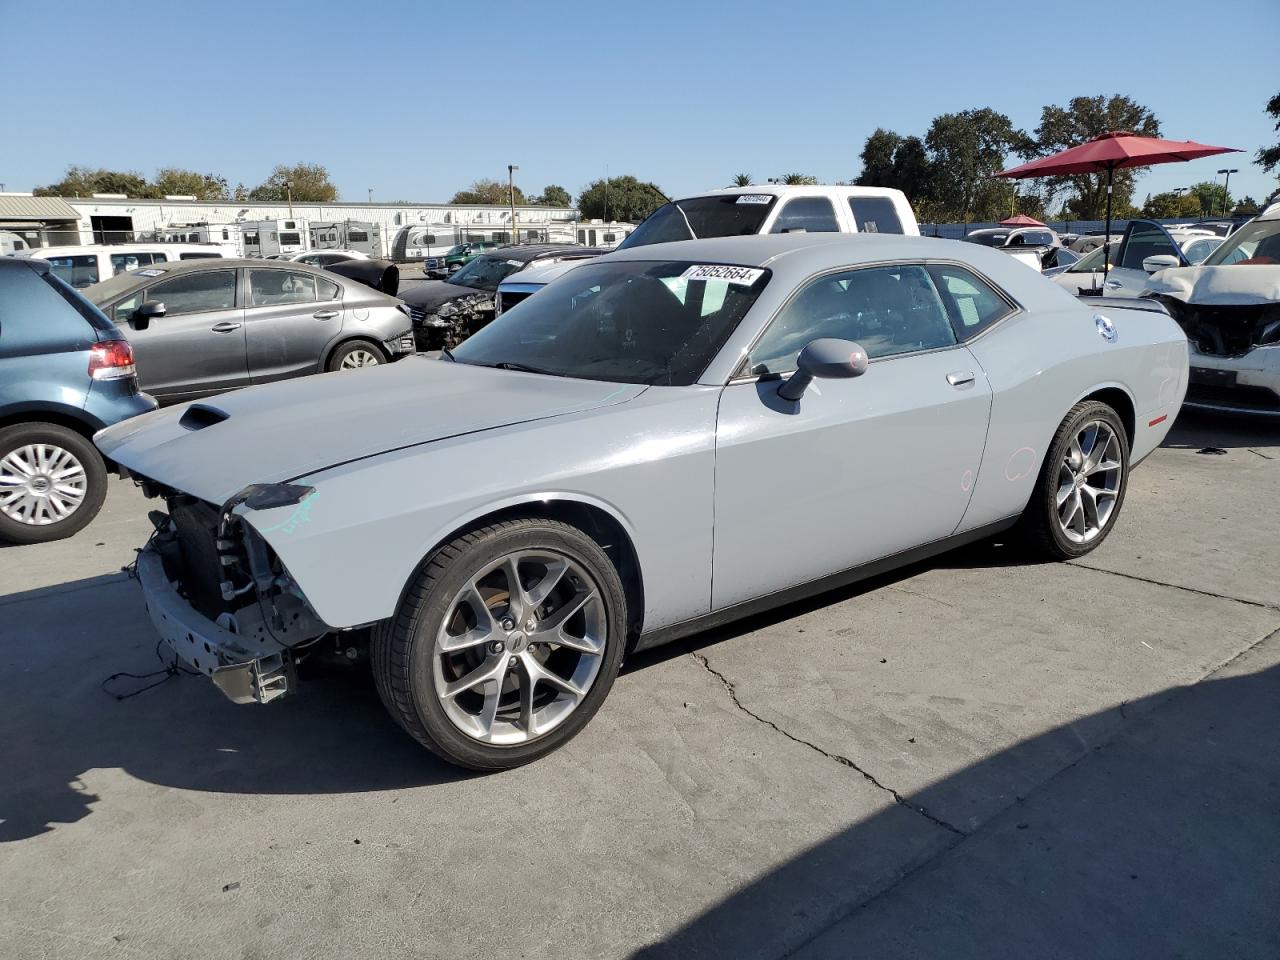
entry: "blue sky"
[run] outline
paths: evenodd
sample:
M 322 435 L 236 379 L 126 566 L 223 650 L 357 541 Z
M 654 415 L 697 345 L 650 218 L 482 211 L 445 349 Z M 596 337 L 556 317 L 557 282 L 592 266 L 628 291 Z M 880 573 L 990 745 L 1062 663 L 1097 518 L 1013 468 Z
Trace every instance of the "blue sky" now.
M 556 182 L 573 192 L 605 173 L 633 173 L 675 195 L 723 185 L 738 171 L 764 178 L 800 170 L 830 181 L 856 176 L 863 139 L 877 126 L 921 134 L 938 113 L 990 105 L 1030 130 L 1043 107 L 1079 95 L 1125 93 L 1156 111 L 1166 136 L 1244 148 L 1245 154 L 1154 168 L 1139 181 L 1137 197 L 1210 178 L 1223 166 L 1236 167 L 1231 193 L 1262 199 L 1277 183 L 1251 162 L 1257 148 L 1278 138 L 1262 107 L 1280 88 L 1273 47 L 1280 34 L 1280 1 L 1260 0 L 1090 4 L 962 2 L 607 2 L 515 3 L 239 2 L 127 5 L 63 0 L 56 20 L 30 0 L 0 0 L 10 94 L 0 100 L 0 181 L 14 191 L 57 180 L 71 163 L 142 171 L 173 165 L 214 172 L 253 187 L 279 162 L 316 161 L 327 165 L 343 197 L 443 201 L 477 177 L 506 178 L 506 163 L 519 163 L 518 183 L 530 193 Z

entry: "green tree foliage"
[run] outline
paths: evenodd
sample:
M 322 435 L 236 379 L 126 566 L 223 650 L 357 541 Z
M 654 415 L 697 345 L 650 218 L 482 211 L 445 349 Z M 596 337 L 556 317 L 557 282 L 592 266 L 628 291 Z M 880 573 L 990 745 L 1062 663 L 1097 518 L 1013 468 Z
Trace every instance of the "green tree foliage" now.
M 1271 147 L 1260 148 L 1256 156 L 1256 162 L 1269 172 L 1280 166 L 1280 141 Z M 1270 99 L 1265 108 L 1266 113 L 1275 120 L 1275 130 L 1280 134 L 1280 92 Z
M 1145 136 L 1160 136 L 1160 125 L 1152 111 L 1126 96 L 1116 96 L 1074 97 L 1066 106 L 1047 105 L 1042 109 L 1041 122 L 1023 154 L 1027 158 L 1049 155 L 1083 143 L 1107 131 L 1126 131 Z M 1106 214 L 1106 173 L 1075 175 L 1057 178 L 1046 178 L 1045 185 L 1051 195 L 1070 192 L 1075 195 L 1067 204 L 1067 210 L 1077 219 L 1100 219 Z M 1134 186 L 1138 173 L 1136 169 L 1114 170 L 1113 216 L 1118 216 L 1117 209 L 1131 210 Z
M 511 202 L 508 184 L 492 179 L 481 179 L 475 181 L 467 188 L 456 193 L 450 202 L 457 204 L 507 204 Z M 514 189 L 514 203 L 519 204 L 526 204 L 526 197 L 517 185 Z
M 992 214 L 1009 209 L 1013 188 L 989 179 L 1004 167 L 1006 154 L 1025 151 L 1029 141 L 1025 134 L 1014 127 L 1008 117 L 989 108 L 981 108 L 941 115 L 933 120 L 925 139 L 932 163 L 933 200 L 952 217 L 959 220 L 990 219 Z
M 1259 211 L 1259 204 L 1250 196 L 1246 195 L 1235 207 L 1232 211 L 1232 216 L 1255 216 Z
M 556 185 L 546 185 L 540 197 L 532 198 L 531 202 L 542 205 L 549 206 L 567 207 L 572 206 L 572 199 L 570 193 L 563 187 Z
M 266 201 L 283 202 L 287 200 L 291 191 L 293 202 L 332 202 L 338 198 L 337 189 L 331 181 L 327 169 L 321 164 L 298 163 L 293 165 L 277 165 L 266 181 L 249 191 L 248 198 L 255 201 Z
M 153 195 L 160 197 L 167 195 L 190 195 L 205 201 L 217 201 L 230 199 L 230 195 L 226 179 L 212 174 L 201 174 L 194 171 L 177 168 L 163 168 L 158 170 L 151 184 Z
M 232 194 L 231 199 L 238 202 L 242 202 L 248 200 L 249 197 L 247 189 L 243 183 L 238 183 Z
M 799 173 L 787 173 L 782 178 L 782 183 L 789 185 L 814 185 L 818 182 L 815 176 Z
M 1197 207 L 1196 212 L 1188 216 L 1205 215 L 1224 215 L 1232 207 L 1233 202 L 1224 185 L 1207 181 L 1194 184 L 1188 189 L 1188 196 L 1194 197 Z
M 1193 194 L 1180 194 L 1171 191 L 1147 196 L 1141 210 L 1142 216 L 1163 219 L 1192 217 L 1201 215 L 1201 202 L 1199 197 Z
M 135 197 L 148 197 L 154 194 L 144 177 L 136 171 L 117 171 L 73 165 L 68 167 L 62 181 L 34 188 L 33 195 L 40 196 L 86 197 L 96 193 L 120 193 Z
M 608 178 L 606 198 L 606 181 L 602 179 L 591 182 L 578 195 L 578 207 L 582 218 L 639 222 L 665 202 L 667 198 L 655 184 L 641 181 L 630 175 Z
M 895 132 L 882 128 L 877 128 L 867 139 L 861 152 L 862 170 L 855 182 L 858 185 L 902 188 L 896 183 L 895 156 L 904 138 Z
M 732 186 L 737 187 L 746 187 L 752 185 L 752 176 L 748 173 L 739 173 L 734 176 Z

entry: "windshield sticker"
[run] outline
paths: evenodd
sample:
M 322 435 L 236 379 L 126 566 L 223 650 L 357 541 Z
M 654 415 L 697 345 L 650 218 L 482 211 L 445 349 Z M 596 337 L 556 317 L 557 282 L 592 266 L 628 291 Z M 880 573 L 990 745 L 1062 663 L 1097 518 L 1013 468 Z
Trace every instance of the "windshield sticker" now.
M 507 264 L 514 267 L 518 267 L 522 266 L 522 261 L 512 260 L 506 260 Z
M 717 280 L 732 284 L 751 286 L 764 274 L 764 269 L 727 265 L 697 265 L 689 268 L 680 276 L 687 281 L 706 281 Z
M 741 204 L 768 204 L 773 199 L 771 195 L 747 194 L 743 194 L 737 198 L 736 203 Z
M 163 276 L 164 270 L 148 269 L 146 270 L 139 270 L 131 271 L 132 275 L 144 277 L 154 277 Z

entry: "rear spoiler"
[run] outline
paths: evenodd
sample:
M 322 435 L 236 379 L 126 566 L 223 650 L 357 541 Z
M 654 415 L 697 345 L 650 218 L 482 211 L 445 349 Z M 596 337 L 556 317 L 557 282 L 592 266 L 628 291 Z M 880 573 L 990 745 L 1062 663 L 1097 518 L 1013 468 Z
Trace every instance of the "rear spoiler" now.
M 1148 298 L 1128 298 L 1108 297 L 1092 295 L 1080 295 L 1076 298 L 1084 305 L 1099 309 L 1134 309 L 1171 315 L 1168 309 L 1161 301 Z

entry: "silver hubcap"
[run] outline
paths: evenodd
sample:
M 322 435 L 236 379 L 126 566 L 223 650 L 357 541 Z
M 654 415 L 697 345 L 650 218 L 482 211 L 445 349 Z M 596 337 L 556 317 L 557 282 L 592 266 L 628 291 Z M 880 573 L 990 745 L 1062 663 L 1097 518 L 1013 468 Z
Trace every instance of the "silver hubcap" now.
M 606 610 L 597 584 L 580 565 L 553 551 L 531 550 L 508 554 L 479 571 L 454 597 L 434 640 L 433 677 L 436 693 L 452 723 L 464 734 L 488 744 L 517 744 L 545 735 L 562 723 L 584 699 L 599 673 L 608 640 Z
M 339 369 L 351 369 L 373 365 L 378 365 L 380 361 L 378 357 L 369 350 L 357 348 L 346 355 L 341 362 Z
M 1058 521 L 1063 534 L 1074 543 L 1088 543 L 1100 535 L 1110 521 L 1118 498 L 1123 471 L 1120 443 L 1111 427 L 1103 421 L 1091 421 L 1079 429 L 1073 438 L 1059 469 L 1056 503 Z
M 83 503 L 87 489 L 87 479 L 83 465 L 72 453 L 60 447 L 48 444 L 29 444 L 13 450 L 0 461 L 0 511 L 7 517 L 20 523 L 36 526 L 53 524 L 70 517 Z

